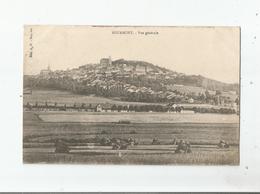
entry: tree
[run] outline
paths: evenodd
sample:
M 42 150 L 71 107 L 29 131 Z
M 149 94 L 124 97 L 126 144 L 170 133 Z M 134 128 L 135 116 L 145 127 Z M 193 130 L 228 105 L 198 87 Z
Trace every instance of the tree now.
M 134 111 L 134 106 L 132 105 L 129 106 L 129 111 Z
M 85 108 L 85 103 L 82 103 L 81 106 L 81 108 Z
M 123 106 L 123 109 L 124 111 L 128 111 L 128 107 L 127 106 Z
M 206 98 L 209 98 L 210 96 L 210 94 L 208 90 L 206 90 L 205 93 Z
M 137 105 L 135 105 L 134 108 L 135 112 L 140 112 L 140 107 Z
M 120 105 L 117 107 L 119 113 L 123 108 L 123 107 L 124 106 Z
M 204 93 L 200 93 L 199 96 L 199 100 L 203 102 L 205 101 L 206 97 Z
M 118 109 L 116 105 L 114 103 L 113 106 L 111 108 L 112 111 L 114 111 Z
M 238 106 L 240 104 L 240 100 L 238 96 L 235 101 L 235 102 Z
M 206 100 L 207 104 L 210 100 L 211 98 L 211 96 L 208 90 L 205 91 Z

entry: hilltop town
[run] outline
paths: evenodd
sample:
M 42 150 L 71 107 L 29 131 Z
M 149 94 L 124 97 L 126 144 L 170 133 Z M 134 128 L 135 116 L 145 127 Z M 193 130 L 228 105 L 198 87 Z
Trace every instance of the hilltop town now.
M 113 61 L 110 57 L 100 59 L 99 63 L 82 65 L 77 68 L 53 71 L 49 65 L 47 69 L 42 70 L 38 75 L 24 76 L 24 96 L 23 100 L 24 122 L 24 134 L 23 144 L 26 156 L 24 160 L 31 162 L 45 161 L 45 159 L 34 157 L 34 152 L 30 152 L 31 148 L 38 149 L 41 155 L 41 150 L 46 148 L 50 150 L 47 156 L 47 161 L 54 161 L 48 156 L 54 153 L 57 158 L 60 154 L 70 156 L 70 161 L 74 160 L 78 162 L 78 158 L 84 158 L 84 162 L 90 160 L 95 161 L 96 156 L 106 162 L 108 152 L 113 160 L 117 161 L 119 153 L 123 151 L 125 156 L 130 152 L 128 161 L 143 161 L 145 155 L 151 154 L 154 160 L 159 159 L 158 164 L 162 163 L 161 154 L 165 155 L 167 161 L 175 160 L 181 154 L 189 154 L 198 153 L 196 161 L 204 160 L 205 157 L 208 162 L 208 153 L 215 152 L 212 160 L 216 161 L 216 152 L 220 155 L 220 159 L 215 163 L 222 163 L 223 155 L 231 152 L 236 154 L 238 147 L 239 98 L 238 85 L 222 83 L 199 75 L 186 75 L 143 61 L 137 61 L 121 59 Z M 230 163 L 237 163 L 232 157 Z M 66 160 L 63 156 L 61 160 Z
M 115 98 L 122 101 L 160 103 L 194 103 L 198 104 L 203 103 L 210 104 L 233 107 L 239 103 L 238 94 L 239 87 L 238 84 L 228 84 L 206 78 L 199 75 L 187 75 L 166 69 L 144 61 L 135 61 L 120 59 L 112 61 L 111 57 L 100 59 L 100 62 L 95 64 L 86 64 L 73 69 L 53 71 L 49 68 L 41 71 L 40 74 L 31 76 L 25 76 L 24 81 L 25 88 L 43 88 L 67 90 L 75 93 L 87 95 L 93 94 L 99 96 L 111 98 Z

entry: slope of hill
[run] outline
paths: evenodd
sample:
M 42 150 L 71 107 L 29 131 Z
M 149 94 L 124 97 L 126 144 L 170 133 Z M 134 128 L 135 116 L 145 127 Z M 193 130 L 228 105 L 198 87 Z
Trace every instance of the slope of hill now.
M 24 76 L 24 87 L 43 87 L 69 90 L 77 93 L 86 94 L 94 94 L 98 96 L 111 97 L 119 97 L 123 100 L 132 101 L 161 102 L 169 101 L 182 102 L 192 97 L 194 99 L 199 101 L 208 100 L 218 101 L 214 95 L 222 92 L 233 91 L 234 95 L 239 92 L 239 84 L 229 84 L 214 80 L 198 75 L 187 75 L 157 66 L 149 62 L 120 59 L 113 61 L 105 58 L 98 64 L 88 64 L 70 70 L 62 71 L 42 71 L 39 75 L 33 76 Z
M 205 89 L 212 90 L 230 91 L 230 90 L 238 92 L 239 90 L 239 84 L 229 84 L 218 81 L 204 77 L 200 75 L 186 75 L 182 73 L 178 73 L 168 69 L 162 67 L 156 66 L 153 64 L 148 62 L 142 61 L 137 61 L 120 59 L 112 62 L 113 65 L 116 65 L 125 64 L 129 66 L 141 66 L 146 67 L 149 69 L 153 69 L 153 71 L 158 72 L 162 72 L 165 74 L 173 74 L 175 75 L 174 79 L 174 83 L 180 85 L 192 86 L 201 87 Z

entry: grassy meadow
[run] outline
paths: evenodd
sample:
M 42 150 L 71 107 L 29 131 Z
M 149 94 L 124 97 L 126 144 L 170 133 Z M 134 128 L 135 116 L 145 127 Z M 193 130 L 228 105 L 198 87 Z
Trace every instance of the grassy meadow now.
M 105 113 L 71 112 L 65 111 L 57 112 L 23 112 L 23 157 L 24 163 L 41 163 L 100 164 L 128 164 L 181 165 L 239 165 L 239 118 L 237 115 L 186 113 L 152 113 L 148 112 L 144 113 Z M 24 105 L 28 102 L 35 103 L 55 102 L 68 105 L 76 103 L 95 104 L 102 103 L 119 104 L 123 105 L 132 104 L 146 104 L 148 103 L 128 102 L 123 102 L 118 99 L 111 99 L 93 96 L 86 96 L 72 93 L 67 91 L 51 90 L 33 90 L 32 94 L 24 94 Z M 138 145 L 131 146 L 126 150 L 112 150 L 112 146 L 102 146 L 96 141 L 103 138 L 119 138 L 123 139 L 134 138 L 138 143 Z M 192 153 L 188 154 L 175 154 L 176 145 L 173 145 L 173 139 L 190 141 Z M 71 149 L 69 153 L 62 154 L 54 152 L 56 140 L 62 140 L 68 144 Z M 229 149 L 221 149 L 216 146 L 222 138 L 230 144 Z M 161 145 L 152 145 L 153 138 L 157 138 Z M 119 123 L 120 120 L 126 120 L 131 121 L 128 123 Z M 200 104 L 195 106 L 212 106 Z M 185 106 L 194 106 L 192 103 Z
M 41 119 L 40 115 L 34 112 L 24 112 L 24 132 L 23 130 L 24 142 L 23 157 L 25 163 L 74 163 L 97 164 L 164 164 L 195 165 L 237 165 L 239 162 L 239 123 L 138 123 L 122 124 L 110 122 L 98 122 L 94 123 L 84 122 L 47 122 Z M 113 150 L 108 146 L 103 147 L 95 144 L 94 139 L 103 137 L 110 138 L 121 138 L 126 139 L 130 137 L 136 139 L 139 145 L 131 147 L 127 150 Z M 174 154 L 176 146 L 172 144 L 173 139 L 190 141 L 192 150 L 192 154 Z M 67 142 L 73 148 L 69 154 L 60 154 L 54 153 L 54 143 L 56 139 L 61 139 Z M 220 139 L 223 139 L 231 144 L 230 149 L 220 149 L 216 146 Z M 161 145 L 151 145 L 152 138 L 158 138 Z

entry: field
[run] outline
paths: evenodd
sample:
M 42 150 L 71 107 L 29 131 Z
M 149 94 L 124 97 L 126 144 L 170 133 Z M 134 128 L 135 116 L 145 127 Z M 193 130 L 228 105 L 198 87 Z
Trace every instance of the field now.
M 155 114 L 153 118 L 149 113 L 130 117 L 131 123 L 127 124 L 121 124 L 112 121 L 118 121 L 118 114 L 106 113 L 97 113 L 90 115 L 86 113 L 60 113 L 55 114 L 51 113 L 46 113 L 24 112 L 24 127 L 23 131 L 24 141 L 23 157 L 25 163 L 64 163 L 105 164 L 152 164 L 205 165 L 235 165 L 239 164 L 239 129 L 238 118 L 229 118 L 225 120 L 217 119 L 216 122 L 207 123 L 207 118 L 212 116 L 204 114 L 203 118 L 197 119 L 201 114 L 186 115 L 188 122 L 175 122 L 176 121 L 182 121 L 185 114 L 170 114 L 164 113 L 167 117 L 166 122 L 155 122 L 161 120 L 162 115 Z M 139 145 L 129 147 L 128 150 L 112 150 L 111 146 L 101 146 L 94 142 L 93 139 L 102 137 L 113 138 L 127 138 L 131 137 L 136 139 Z M 188 154 L 175 154 L 176 145 L 172 145 L 173 138 L 190 141 L 191 145 L 192 153 Z M 58 154 L 54 152 L 54 143 L 57 138 L 67 142 L 71 149 L 70 153 L 64 154 Z M 220 139 L 223 139 L 230 143 L 230 148 L 226 149 L 221 149 L 216 146 Z M 152 138 L 158 138 L 161 145 L 151 145 Z M 88 118 L 92 116 L 93 122 L 86 122 L 89 120 L 77 120 L 77 118 Z M 64 121 L 63 115 L 70 114 Z M 117 118 L 114 120 L 106 120 L 106 118 Z M 96 118 L 104 118 L 103 122 Z M 67 119 L 74 115 L 72 120 Z M 138 118 L 138 123 L 133 119 Z M 170 117 L 174 122 L 169 122 Z
M 40 89 L 36 90 L 33 90 L 32 95 L 30 94 L 24 94 L 23 100 L 25 105 L 28 102 L 33 103 L 37 102 L 39 103 L 52 102 L 52 103 L 56 102 L 62 104 L 75 104 L 73 103 L 82 104 L 80 103 L 93 104 L 103 103 L 118 104 L 122 105 L 133 104 L 148 104 L 150 103 L 134 102 L 127 102 L 121 101 L 118 99 L 113 99 L 101 97 L 98 97 L 93 95 L 89 95 L 89 96 L 71 93 L 70 91 L 52 90 L 47 90 Z
M 195 94 L 201 93 L 205 93 L 206 89 L 205 89 L 201 87 L 192 86 L 180 85 L 172 85 L 168 87 L 169 89 L 173 91 L 176 90 L 183 93 L 197 93 Z M 215 94 L 215 92 L 210 90 L 209 91 L 210 94 Z
M 87 152 L 78 152 L 67 154 L 57 154 L 52 151 L 46 152 L 39 152 L 39 150 L 29 151 L 31 150 L 25 150 L 24 155 L 24 161 L 30 163 L 45 163 L 52 164 L 50 163 L 61 164 L 67 163 L 74 164 L 126 164 L 141 164 L 148 165 L 146 164 L 155 165 L 238 165 L 239 163 L 238 152 L 236 148 L 230 150 L 219 150 L 216 152 L 201 150 L 197 150 L 190 154 L 186 154 L 178 155 L 168 151 L 168 152 L 149 153 L 145 152 L 130 154 L 119 151 L 112 153 L 108 153 L 103 151 L 103 153 Z
M 39 112 L 38 114 L 41 119 L 46 122 L 93 122 L 97 123 L 104 122 L 108 123 L 113 122 L 117 122 L 121 120 L 127 120 L 133 123 L 191 123 L 238 123 L 239 119 L 238 115 L 211 114 L 177 113 L 165 113 L 147 112 L 143 113 L 135 112 L 113 112 L 105 113 L 77 112 Z
M 93 95 L 89 95 L 89 96 L 71 93 L 70 91 L 55 90 L 51 90 L 37 89 L 32 91 L 32 94 L 24 94 L 23 99 L 25 105 L 27 102 L 32 103 L 38 102 L 40 104 L 44 104 L 45 102 L 54 103 L 56 102 L 63 105 L 65 104 L 69 105 L 73 105 L 74 103 L 79 104 L 85 103 L 86 104 L 92 104 L 107 103 L 121 105 L 135 105 L 160 104 L 160 105 L 163 103 L 154 103 L 134 102 L 121 101 L 118 99 L 114 98 L 110 98 L 98 97 Z M 192 106 L 201 107 L 215 107 L 215 106 L 207 104 L 179 104 L 185 107 L 194 107 Z
M 160 113 L 150 112 L 142 113 L 138 112 L 134 113 L 98 112 L 71 112 L 67 111 L 43 112 L 35 112 L 23 112 L 23 157 L 24 163 L 72 163 L 95 164 L 150 164 L 159 165 L 163 164 L 168 165 L 235 165 L 239 164 L 239 118 L 237 115 L 186 113 Z M 100 97 L 75 94 L 66 91 L 52 90 L 33 90 L 32 94 L 24 94 L 24 105 L 28 102 L 35 103 L 55 102 L 68 105 L 76 103 L 95 104 L 101 103 L 120 104 L 146 104 L 148 103 L 123 102 L 116 99 L 111 99 Z M 134 138 L 139 145 L 129 146 L 127 150 L 112 150 L 112 146 L 108 146 L 100 145 L 99 140 L 103 138 L 119 138 L 123 139 Z M 179 140 L 190 141 L 192 153 L 186 154 L 175 154 L 176 147 L 173 143 L 174 139 Z M 55 153 L 55 142 L 60 139 L 67 144 L 70 149 L 69 153 Z M 229 149 L 221 149 L 216 146 L 222 138 L 230 144 Z M 157 138 L 161 145 L 152 145 L 153 138 Z M 128 121 L 128 123 L 120 123 L 121 120 Z M 191 103 L 184 106 L 196 106 Z M 202 104 L 197 106 L 211 106 Z

